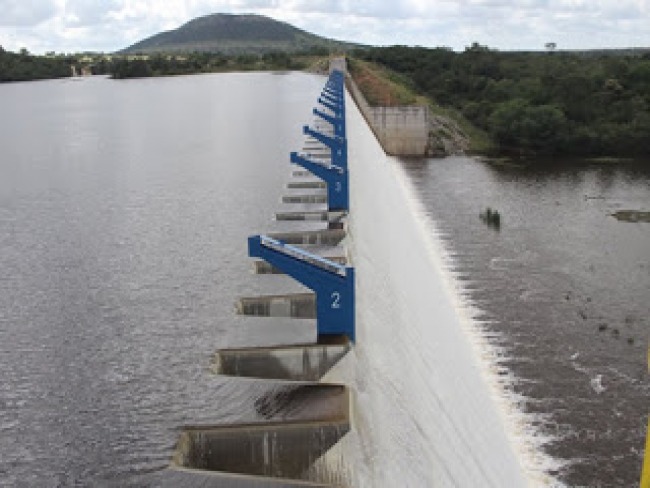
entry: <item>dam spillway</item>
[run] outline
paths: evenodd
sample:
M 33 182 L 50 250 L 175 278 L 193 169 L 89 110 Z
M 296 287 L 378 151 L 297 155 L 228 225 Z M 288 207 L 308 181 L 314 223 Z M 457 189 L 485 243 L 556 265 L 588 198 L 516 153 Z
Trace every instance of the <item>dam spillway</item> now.
M 292 382 L 286 389 L 306 393 L 271 395 L 268 402 L 262 397 L 255 401 L 254 407 L 265 420 L 251 424 L 185 425 L 179 439 L 171 467 L 157 481 L 168 487 L 180 482 L 188 486 L 240 486 L 245 475 L 247 484 L 294 486 L 310 480 L 309 471 L 317 460 L 350 430 L 349 388 L 344 385 L 315 383 L 348 352 L 355 336 L 354 289 L 354 270 L 345 258 L 317 254 L 318 249 L 334 250 L 345 237 L 345 221 L 349 207 L 345 114 L 344 75 L 340 70 L 333 70 L 319 100 L 330 113 L 314 110 L 318 118 L 312 127 L 304 125 L 303 132 L 310 137 L 303 150 L 315 152 L 292 153 L 291 161 L 323 181 L 304 180 L 305 174 L 293 177 L 301 179 L 287 185 L 287 194 L 282 199 L 282 204 L 311 205 L 327 204 L 327 208 L 309 209 L 319 213 L 320 228 L 253 236 L 248 239 L 249 255 L 262 260 L 254 262 L 256 274 L 272 275 L 286 274 L 311 290 L 313 294 L 301 294 L 240 298 L 237 307 L 239 314 L 259 317 L 316 318 L 316 342 L 312 344 L 293 344 L 218 350 L 214 357 L 213 370 L 216 374 L 261 380 Z M 297 211 L 280 213 L 291 216 L 288 221 L 314 220 L 305 215 L 296 218 Z M 305 410 L 304 406 L 310 402 L 316 406 Z M 290 193 L 296 189 L 305 193 Z
M 435 237 L 426 234 L 397 163 L 386 156 L 350 99 L 346 122 L 351 139 L 349 143 L 349 200 L 340 200 L 326 211 L 341 211 L 341 202 L 350 207 L 344 228 L 309 230 L 255 237 L 248 241 L 252 256 L 265 257 L 265 249 L 322 266 L 310 253 L 283 246 L 337 246 L 344 238 L 348 261 L 360 274 L 351 291 L 357 296 L 352 319 L 359 331 L 340 326 L 340 317 L 323 329 L 324 343 L 217 351 L 213 365 L 216 373 L 279 380 L 324 381 L 321 387 L 338 391 L 327 403 L 338 404 L 336 416 L 306 420 L 291 416 L 260 425 L 188 426 L 183 431 L 169 480 L 182 476 L 186 482 L 193 469 L 201 483 L 224 483 L 200 486 L 236 486 L 237 478 L 229 478 L 224 471 L 265 478 L 247 479 L 247 483 L 275 483 L 268 476 L 297 479 L 296 483 L 316 481 L 339 486 L 527 486 L 530 480 L 486 377 L 477 347 L 444 267 Z M 330 151 L 329 171 L 343 168 L 335 141 L 335 131 L 319 138 L 316 131 L 305 129 L 305 150 L 314 151 L 318 140 Z M 334 199 L 314 192 L 283 197 L 284 204 L 326 204 Z M 347 277 L 346 264 L 330 260 L 322 270 Z M 235 459 L 228 462 L 226 453 L 240 448 L 242 435 L 251 442 Z M 287 451 L 282 446 L 305 443 L 303 460 L 296 459 L 299 451 Z M 291 160 L 298 165 L 320 164 L 292 153 Z M 220 471 L 218 478 L 210 478 L 206 470 Z M 272 315 L 273 299 L 268 300 L 268 315 Z M 311 390 L 312 398 L 318 398 L 318 387 Z M 326 290 L 329 299 L 339 292 Z M 286 362 L 275 370 L 269 365 Z M 353 344 L 342 339 L 346 334 Z
M 490 384 L 478 335 L 456 292 L 453 278 L 447 269 L 439 239 L 422 223 L 423 211 L 418 207 L 398 160 L 386 155 L 358 110 L 348 110 L 349 154 L 351 162 L 351 212 L 348 226 L 350 250 L 357 272 L 357 342 L 351 352 L 324 378 L 348 383 L 354 390 L 354 428 L 338 447 L 346 462 L 331 456 L 334 464 L 352 466 L 346 475 L 352 486 L 527 486 L 547 483 L 531 478 L 506 416 L 504 403 L 500 402 Z M 372 459 L 372 466 L 359 469 L 368 457 Z

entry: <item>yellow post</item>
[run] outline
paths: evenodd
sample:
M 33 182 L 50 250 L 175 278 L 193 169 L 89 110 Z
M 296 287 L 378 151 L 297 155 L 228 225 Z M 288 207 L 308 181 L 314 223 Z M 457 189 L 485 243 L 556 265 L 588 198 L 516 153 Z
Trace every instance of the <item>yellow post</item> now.
M 646 432 L 646 442 L 644 459 L 640 488 L 650 488 L 650 416 L 648 419 L 648 424 Z
M 650 488 L 650 415 L 648 419 L 646 434 L 646 440 L 644 460 L 643 465 L 641 479 L 640 488 Z M 648 367 L 650 372 L 650 344 L 648 350 Z

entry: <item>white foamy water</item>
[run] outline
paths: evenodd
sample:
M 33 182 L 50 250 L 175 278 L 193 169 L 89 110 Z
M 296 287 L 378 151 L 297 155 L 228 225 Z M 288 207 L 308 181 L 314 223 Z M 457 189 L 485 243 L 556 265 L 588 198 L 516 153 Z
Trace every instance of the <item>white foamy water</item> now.
M 506 396 L 503 375 L 497 381 L 499 350 L 489 344 L 479 324 L 472 319 L 476 312 L 461 298 L 462 291 L 449 268 L 450 256 L 445 252 L 433 223 L 426 218 L 398 162 L 385 155 L 352 101 L 348 100 L 348 129 L 351 182 L 351 213 L 348 246 L 356 271 L 357 342 L 353 350 L 324 380 L 348 382 L 354 391 L 353 409 L 354 429 L 326 458 L 350 486 L 492 486 L 496 487 L 557 486 L 556 482 L 543 473 L 555 463 L 541 455 L 536 447 L 541 440 L 527 426 L 526 419 L 516 408 L 516 399 Z

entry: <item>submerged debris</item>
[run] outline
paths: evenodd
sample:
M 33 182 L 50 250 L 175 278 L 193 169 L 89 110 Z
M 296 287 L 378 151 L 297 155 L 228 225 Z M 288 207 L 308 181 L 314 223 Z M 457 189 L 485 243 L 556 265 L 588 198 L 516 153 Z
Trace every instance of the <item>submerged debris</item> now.
M 620 221 L 636 223 L 650 223 L 650 211 L 625 210 L 621 210 L 611 214 L 611 215 Z
M 492 210 L 489 206 L 485 211 L 479 214 L 480 219 L 490 227 L 499 230 L 501 225 L 501 218 L 500 213 L 496 210 Z
M 602 374 L 598 374 L 590 380 L 590 384 L 592 388 L 596 394 L 600 394 L 606 390 L 606 389 L 607 388 L 602 385 Z

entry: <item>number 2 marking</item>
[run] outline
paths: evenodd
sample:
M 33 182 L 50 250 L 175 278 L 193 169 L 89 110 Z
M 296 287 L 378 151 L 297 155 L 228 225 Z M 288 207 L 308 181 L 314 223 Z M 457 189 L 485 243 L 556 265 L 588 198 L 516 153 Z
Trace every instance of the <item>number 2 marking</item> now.
M 340 293 L 338 292 L 333 292 L 331 296 L 332 299 L 332 303 L 331 308 L 336 309 L 340 309 L 341 305 L 340 304 Z

